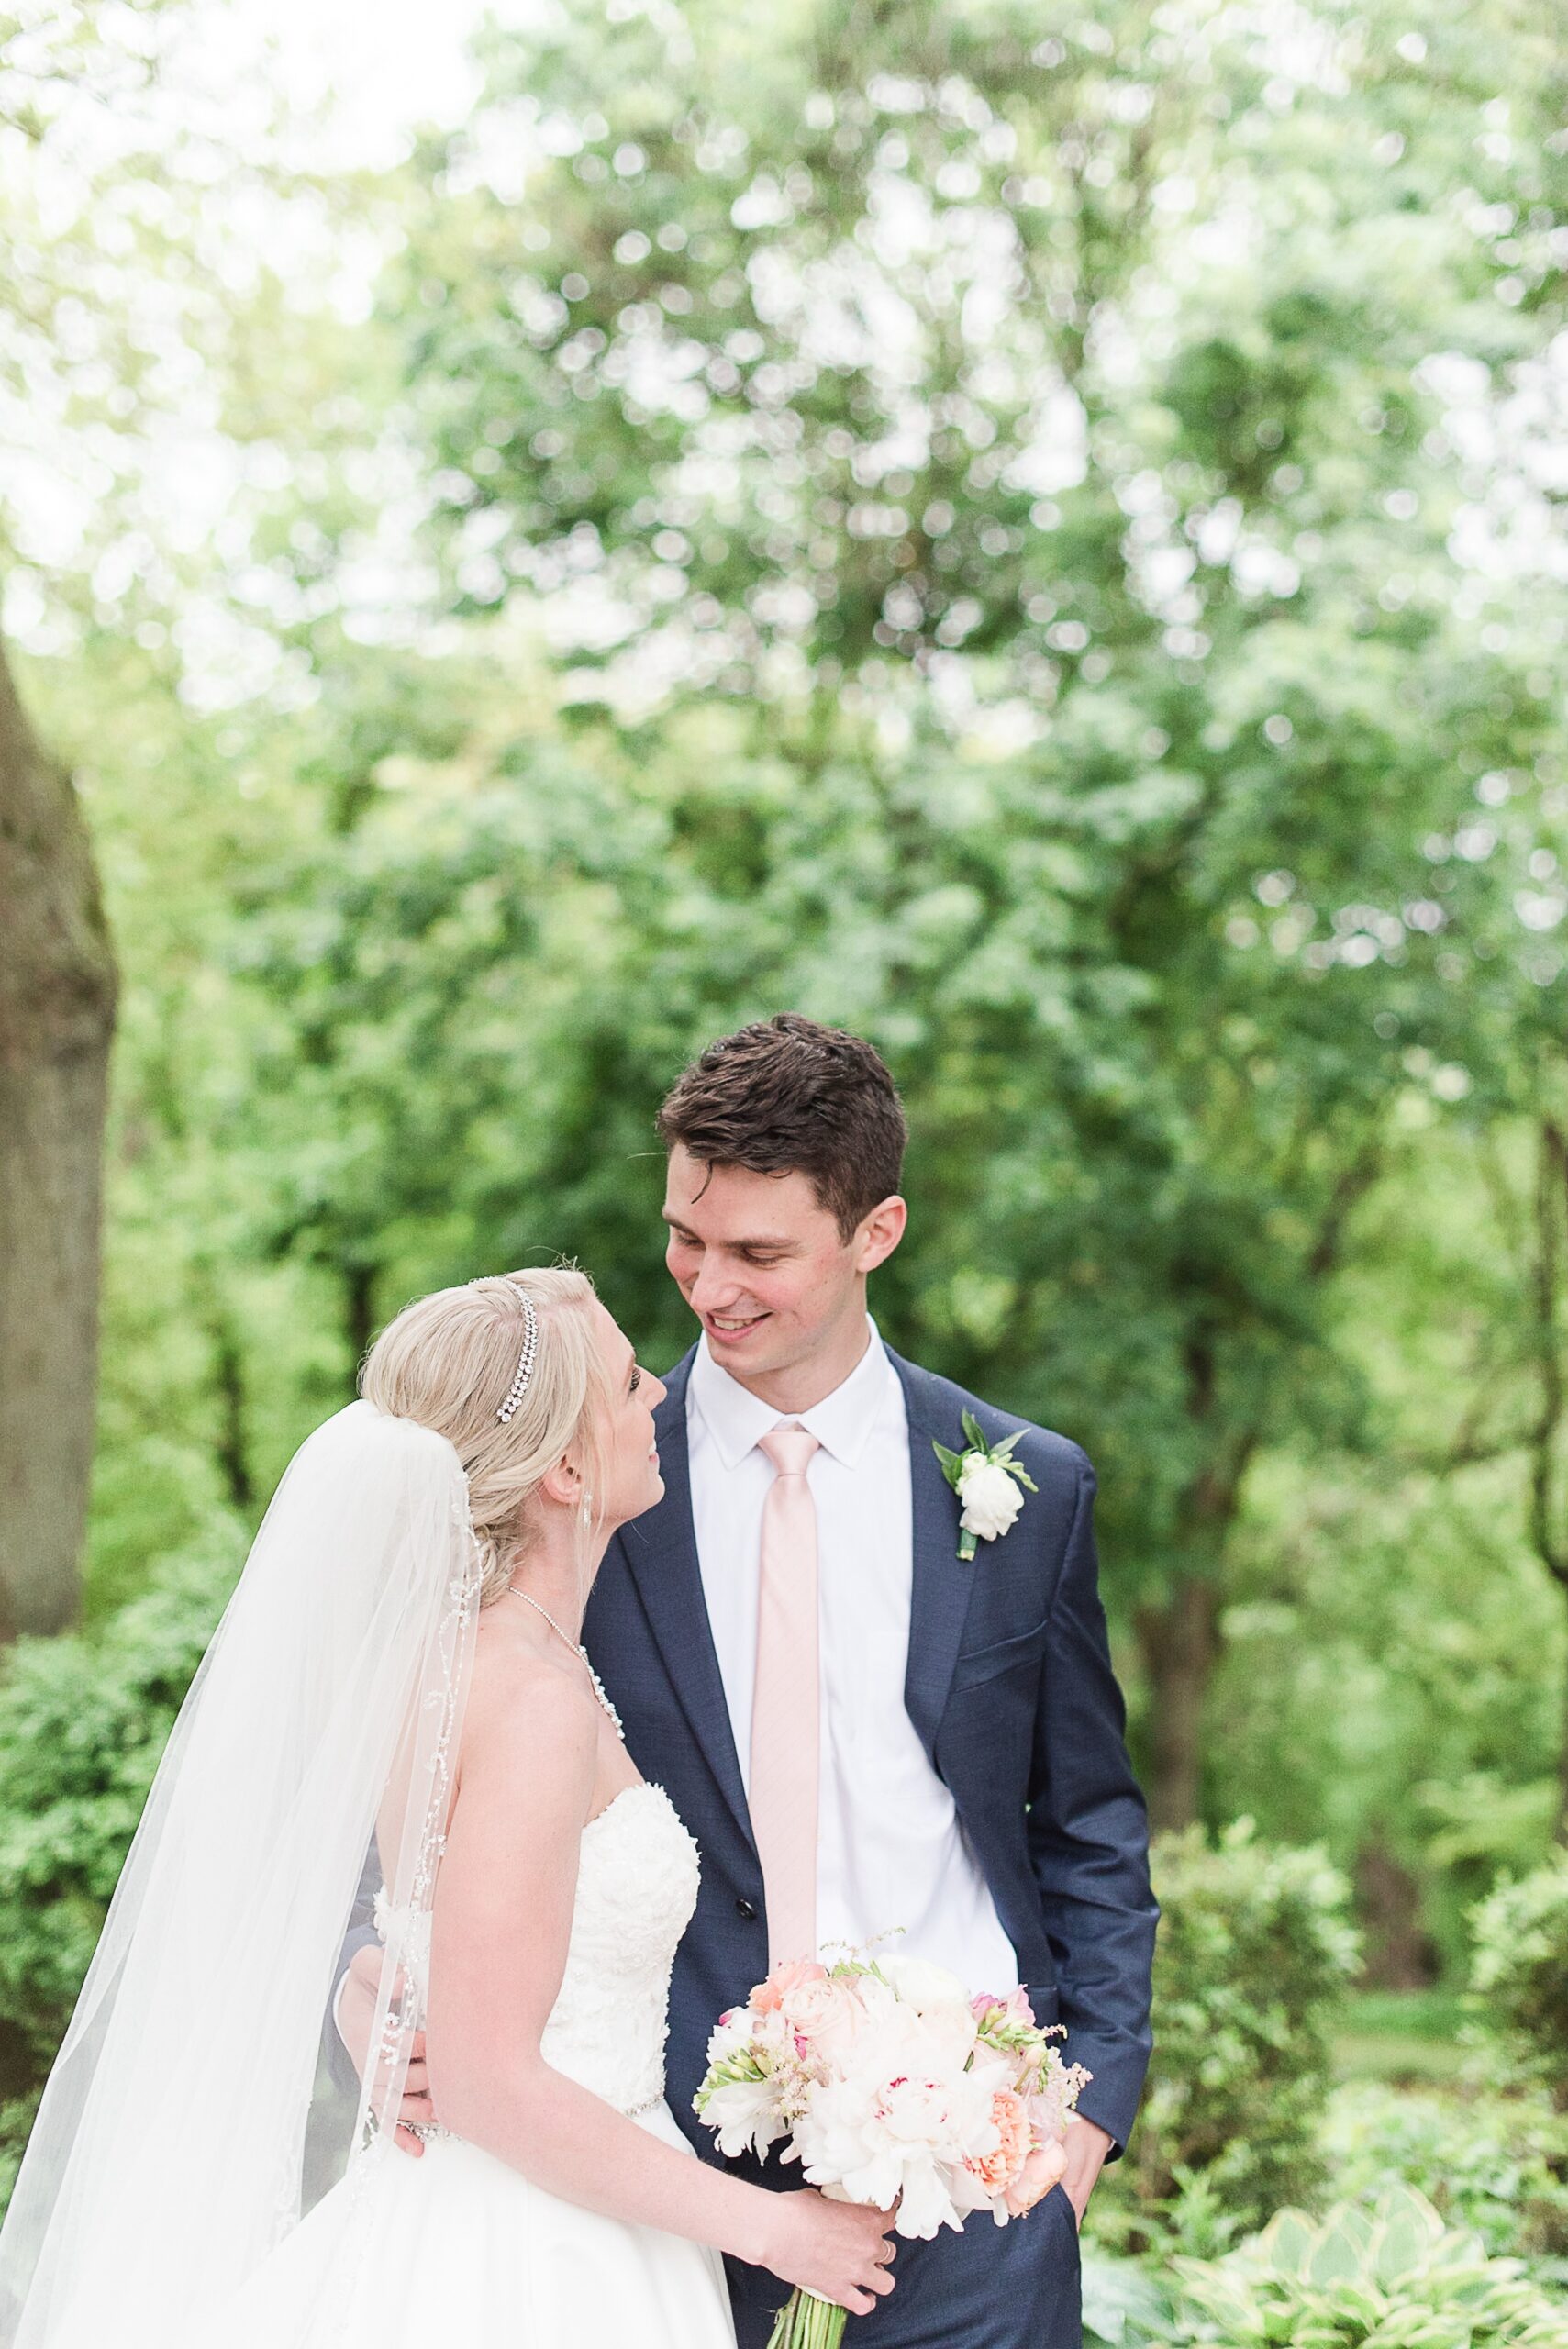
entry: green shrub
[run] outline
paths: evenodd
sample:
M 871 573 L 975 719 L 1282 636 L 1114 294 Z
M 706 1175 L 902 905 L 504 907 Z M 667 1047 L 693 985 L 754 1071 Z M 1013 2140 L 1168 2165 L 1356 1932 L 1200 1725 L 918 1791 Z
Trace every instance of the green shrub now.
M 235 1577 L 246 1537 L 237 1520 L 213 1520 L 199 1549 L 161 1565 L 153 1589 L 121 1610 L 101 1631 L 19 1641 L 7 1655 L 0 1683 L 0 2208 L 37 2093 L 72 2010 L 169 1731 Z
M 25 2097 L 0 2106 L 0 2218 L 6 2210 L 28 2134 L 37 2113 L 41 2093 L 40 2087 Z
M 1082 2260 L 1083 2334 L 1086 2349 L 1140 2349 L 1143 2343 L 1172 2342 L 1176 2321 L 1170 2295 L 1139 2260 L 1122 2257 L 1106 2257 L 1087 2247 Z
M 1397 2179 L 1424 2194 L 1446 2221 L 1474 2230 L 1489 2253 L 1540 2258 L 1568 2254 L 1568 2122 L 1539 2090 L 1518 2095 L 1395 2089 L 1377 2083 L 1360 2082 L 1337 2089 L 1330 2101 L 1319 2142 L 1336 2196 L 1365 2201 Z
M 1568 2349 L 1568 2310 L 1531 2281 L 1518 2260 L 1492 2257 L 1473 2231 L 1448 2226 L 1426 2198 L 1396 2183 L 1368 2206 L 1340 2202 L 1317 2221 L 1294 2209 L 1279 2212 L 1261 2232 L 1218 2259 L 1204 2261 L 1177 2256 L 1153 2269 L 1135 2261 L 1086 2255 L 1084 2269 L 1084 2338 L 1096 2349 Z
M 1152 1867 L 1162 1912 L 1154 1971 L 1154 2054 L 1148 2091 L 1130 2150 L 1095 2221 L 1102 2240 L 1137 2243 L 1148 2243 L 1188 2202 L 1210 2239 L 1258 2227 L 1282 2202 L 1307 2197 L 1322 2174 L 1317 2134 L 1330 2080 L 1327 2027 L 1358 1964 L 1358 1939 L 1348 1919 L 1350 1886 L 1320 1852 L 1264 1846 L 1243 1820 L 1211 1842 L 1197 1830 L 1157 1839 Z
M 1174 2259 L 1175 2322 L 1165 2338 L 1180 2343 L 1218 2342 L 1231 2349 L 1359 2349 L 1362 2344 L 1402 2344 L 1404 2349 L 1563 2349 L 1568 2343 L 1568 2313 L 1529 2280 L 1518 2260 L 1491 2258 L 1473 2231 L 1447 2227 L 1431 2204 L 1409 2187 L 1387 2188 L 1372 2208 L 1339 2202 L 1318 2221 L 1297 2210 L 1282 2210 L 1260 2234 L 1215 2263 Z
M 1484 2009 L 1484 2030 L 1513 2077 L 1543 2085 L 1559 2110 L 1568 2111 L 1568 1853 L 1563 1853 L 1518 1882 L 1505 1876 L 1471 1914 L 1475 1948 L 1470 1984 Z

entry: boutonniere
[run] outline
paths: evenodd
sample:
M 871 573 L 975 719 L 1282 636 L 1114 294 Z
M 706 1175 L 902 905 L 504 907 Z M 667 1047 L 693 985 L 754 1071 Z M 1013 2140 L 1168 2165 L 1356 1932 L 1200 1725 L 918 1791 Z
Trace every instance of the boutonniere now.
M 961 1454 L 934 1441 L 933 1447 L 947 1480 L 962 1504 L 958 1559 L 967 1563 L 974 1558 L 978 1540 L 992 1540 L 1008 1531 L 1024 1506 L 1018 1485 L 1033 1493 L 1039 1489 L 1023 1466 L 1009 1456 L 1022 1431 L 1016 1431 L 995 1447 L 987 1446 L 982 1429 L 967 1408 L 962 1418 L 969 1446 Z

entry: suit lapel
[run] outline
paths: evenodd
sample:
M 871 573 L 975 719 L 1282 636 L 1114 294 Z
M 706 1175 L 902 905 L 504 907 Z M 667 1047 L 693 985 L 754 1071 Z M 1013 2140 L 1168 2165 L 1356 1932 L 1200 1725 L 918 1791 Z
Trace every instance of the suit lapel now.
M 655 1412 L 655 1428 L 666 1494 L 655 1508 L 624 1527 L 621 1541 L 631 1574 L 670 1678 L 697 1742 L 743 1833 L 751 1840 L 751 1831 L 727 1700 L 706 1609 L 693 1521 L 685 1397 L 695 1349 L 668 1375 L 666 1397 Z
M 941 1411 L 929 1375 L 888 1351 L 905 1391 L 908 1421 L 912 1503 L 913 1575 L 908 1655 L 905 1688 L 906 1708 L 935 1767 L 935 1744 L 972 1593 L 973 1566 L 957 1559 L 960 1506 L 931 1447 L 934 1437 L 958 1449 L 964 1442 L 961 1427 Z

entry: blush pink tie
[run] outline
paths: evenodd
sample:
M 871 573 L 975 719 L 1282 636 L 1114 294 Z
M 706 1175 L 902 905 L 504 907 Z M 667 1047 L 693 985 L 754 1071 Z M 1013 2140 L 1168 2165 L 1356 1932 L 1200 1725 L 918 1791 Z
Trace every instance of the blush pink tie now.
M 775 1428 L 759 1442 L 777 1472 L 763 1506 L 755 1684 L 751 1724 L 749 1807 L 764 1882 L 770 1963 L 815 1956 L 819 1725 L 817 1512 L 806 1473 L 820 1441 L 797 1424 Z

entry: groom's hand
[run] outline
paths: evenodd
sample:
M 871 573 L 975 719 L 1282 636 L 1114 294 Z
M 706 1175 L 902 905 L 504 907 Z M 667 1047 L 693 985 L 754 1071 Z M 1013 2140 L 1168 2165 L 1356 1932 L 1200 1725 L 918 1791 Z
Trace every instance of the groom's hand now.
M 378 1946 L 369 1945 L 355 1953 L 343 1981 L 337 2006 L 337 2027 L 362 2081 L 369 2059 L 371 2037 L 380 1987 L 383 1953 Z M 417 2032 L 414 2036 L 395 2136 L 398 2148 L 417 2157 L 423 2156 L 424 2142 L 413 2132 L 414 2126 L 432 2124 L 435 2113 L 428 2090 L 425 2032 Z M 392 1995 L 401 1997 L 404 1986 L 401 1972 Z
M 1108 2133 L 1084 2116 L 1072 2115 L 1067 2121 L 1063 2142 L 1067 2163 L 1062 2182 L 1073 2209 L 1077 2224 L 1081 2227 L 1093 2189 L 1114 2141 Z

